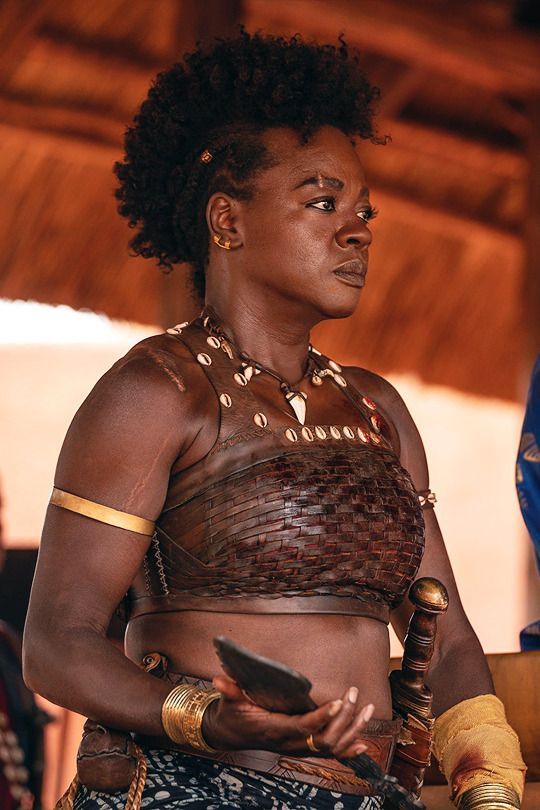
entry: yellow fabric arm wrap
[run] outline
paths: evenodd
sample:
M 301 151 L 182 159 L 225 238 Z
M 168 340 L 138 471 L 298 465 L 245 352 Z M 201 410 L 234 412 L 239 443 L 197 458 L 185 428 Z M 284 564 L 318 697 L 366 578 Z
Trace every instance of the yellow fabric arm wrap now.
M 436 719 L 433 730 L 433 751 L 451 789 L 451 797 L 457 807 L 464 792 L 481 785 L 502 785 L 514 791 L 521 802 L 526 766 L 521 756 L 519 740 L 515 732 L 507 723 L 503 703 L 494 695 L 489 694 L 462 701 L 449 709 Z M 477 807 L 496 806 L 488 803 Z
M 103 523 L 147 536 L 153 536 L 155 529 L 155 525 L 152 521 L 112 508 L 72 494 L 57 488 L 53 488 L 50 504 L 72 511 Z

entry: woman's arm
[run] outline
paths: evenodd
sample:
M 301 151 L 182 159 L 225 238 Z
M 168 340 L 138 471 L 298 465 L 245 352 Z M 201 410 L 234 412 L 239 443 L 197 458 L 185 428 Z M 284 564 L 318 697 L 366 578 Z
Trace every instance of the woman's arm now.
M 116 528 L 54 506 L 48 508 L 25 632 L 24 647 L 24 674 L 29 686 L 49 699 L 111 726 L 153 734 L 161 733 L 160 711 L 168 686 L 145 674 L 106 639 L 106 631 L 114 610 L 126 592 L 142 562 L 150 540 L 142 535 Z M 57 487 L 96 502 L 154 521 L 160 513 L 166 491 L 170 468 L 190 436 L 185 428 L 192 402 L 180 377 L 166 373 L 168 364 L 158 365 L 154 354 L 136 349 L 104 376 L 78 411 L 65 439 L 54 480 Z
M 447 612 L 438 619 L 434 653 L 427 680 L 434 694 L 433 711 L 438 715 L 462 700 L 480 695 L 494 693 L 493 684 L 485 656 L 479 641 L 464 611 L 434 509 L 427 508 L 423 510 L 425 520 L 426 542 L 424 555 L 417 577 L 432 576 L 444 583 L 449 595 L 449 607 Z M 429 490 L 429 475 L 425 452 L 419 432 L 400 395 L 392 387 L 391 417 L 399 436 L 400 446 L 400 461 L 409 472 L 417 491 Z M 407 598 L 392 617 L 392 624 L 399 638 L 403 641 L 413 609 L 412 605 Z

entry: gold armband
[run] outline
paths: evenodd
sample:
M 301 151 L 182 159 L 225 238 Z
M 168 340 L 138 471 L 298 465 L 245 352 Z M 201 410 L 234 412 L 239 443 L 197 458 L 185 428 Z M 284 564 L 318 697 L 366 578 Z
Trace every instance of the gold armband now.
M 171 691 L 165 700 L 162 709 L 162 725 L 168 737 L 175 743 L 188 746 L 196 750 L 208 753 L 216 753 L 217 750 L 208 745 L 204 739 L 202 732 L 202 726 L 204 714 L 209 705 L 213 702 L 220 699 L 221 695 L 218 690 L 202 690 L 191 684 L 180 684 Z
M 115 509 L 69 493 L 55 487 L 50 498 L 50 504 L 67 510 L 72 511 L 100 522 L 150 537 L 155 533 L 155 523 L 149 520 L 120 511 Z
M 518 737 L 506 721 L 504 706 L 495 695 L 483 695 L 460 702 L 436 718 L 433 731 L 433 751 L 451 789 L 451 798 L 460 810 L 481 810 L 511 808 L 519 808 L 523 789 L 526 766 L 522 759 Z

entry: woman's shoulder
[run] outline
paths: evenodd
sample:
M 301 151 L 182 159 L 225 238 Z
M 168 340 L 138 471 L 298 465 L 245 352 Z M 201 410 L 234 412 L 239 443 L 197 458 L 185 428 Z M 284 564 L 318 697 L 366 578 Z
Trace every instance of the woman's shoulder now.
M 385 378 L 377 373 L 361 367 L 353 366 L 345 366 L 344 371 L 347 378 L 363 396 L 367 397 L 375 402 L 380 410 L 384 411 L 393 421 L 403 416 L 403 410 L 407 410 L 404 402 L 397 389 Z
M 388 424 L 392 436 L 391 440 L 395 450 L 404 465 L 409 468 L 412 458 L 418 458 L 421 464 L 425 463 L 424 451 L 422 441 L 416 425 L 401 395 L 392 383 L 379 374 L 364 368 L 352 366 L 343 368 L 346 376 L 361 394 L 368 397 L 376 403 L 378 409 Z
M 204 373 L 185 345 L 168 335 L 155 335 L 138 342 L 98 380 L 77 413 L 73 422 L 98 429 L 102 425 L 116 426 L 115 431 L 138 430 L 157 437 L 169 434 L 173 425 L 177 440 L 186 439 L 186 432 L 197 429 L 201 418 L 210 406 L 207 381 Z
M 147 337 L 133 346 L 124 356 L 117 360 L 100 381 L 110 386 L 120 389 L 126 384 L 131 388 L 134 384 L 136 389 L 146 393 L 148 397 L 162 397 L 176 399 L 180 398 L 187 403 L 200 399 L 207 389 L 206 377 L 193 355 L 185 344 L 167 333 Z

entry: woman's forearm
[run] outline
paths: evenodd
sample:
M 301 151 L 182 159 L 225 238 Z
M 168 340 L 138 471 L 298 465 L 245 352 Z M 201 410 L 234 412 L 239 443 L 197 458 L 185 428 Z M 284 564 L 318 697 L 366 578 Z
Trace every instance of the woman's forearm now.
M 434 661 L 427 680 L 428 684 L 433 692 L 433 714 L 438 716 L 452 706 L 464 700 L 483 694 L 489 694 L 494 693 L 494 686 L 484 653 L 476 636 L 452 640 Z
M 40 635 L 29 632 L 25 636 L 23 666 L 25 681 L 31 689 L 49 700 L 114 728 L 153 735 L 162 734 L 161 709 L 164 700 L 171 688 L 169 684 L 149 675 L 139 668 L 99 632 L 89 628 L 74 628 L 54 634 Z

